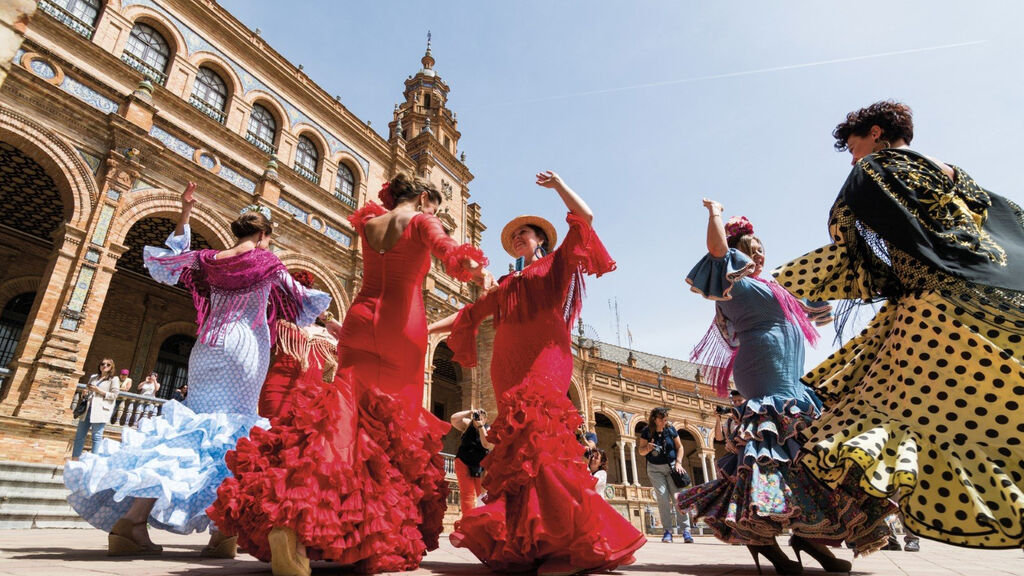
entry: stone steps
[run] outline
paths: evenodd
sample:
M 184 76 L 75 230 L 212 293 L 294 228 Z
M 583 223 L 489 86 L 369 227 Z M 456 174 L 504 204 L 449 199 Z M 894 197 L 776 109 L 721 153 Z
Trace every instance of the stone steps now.
M 90 528 L 88 524 L 77 515 L 67 502 L 68 491 L 62 482 L 63 467 L 58 466 L 6 461 L 0 461 L 0 529 L 51 528 Z

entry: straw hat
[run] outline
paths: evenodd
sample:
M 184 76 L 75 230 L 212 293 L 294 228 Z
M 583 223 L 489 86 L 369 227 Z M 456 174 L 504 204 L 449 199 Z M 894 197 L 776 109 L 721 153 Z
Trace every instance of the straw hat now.
M 513 219 L 505 225 L 502 231 L 501 236 L 502 245 L 506 252 L 514 258 L 518 256 L 513 249 L 512 236 L 516 230 L 525 225 L 531 225 L 540 228 L 545 234 L 547 238 L 547 249 L 549 252 L 553 250 L 557 244 L 557 232 L 554 226 L 547 220 L 541 217 L 532 215 L 523 215 Z

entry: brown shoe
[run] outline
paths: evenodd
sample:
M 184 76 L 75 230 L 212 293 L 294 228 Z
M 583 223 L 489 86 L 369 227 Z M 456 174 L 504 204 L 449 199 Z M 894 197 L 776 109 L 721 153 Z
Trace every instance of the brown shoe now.
M 162 553 L 162 547 L 151 543 L 137 540 L 134 536 L 133 531 L 136 526 L 145 526 L 147 522 L 134 523 L 126 518 L 120 518 L 115 524 L 108 536 L 108 556 L 133 556 L 158 555 Z

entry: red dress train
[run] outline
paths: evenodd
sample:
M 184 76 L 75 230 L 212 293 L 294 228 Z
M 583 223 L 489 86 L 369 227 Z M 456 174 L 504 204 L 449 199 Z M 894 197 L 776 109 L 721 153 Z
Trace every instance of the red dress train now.
M 584 274 L 599 275 L 614 270 L 615 264 L 593 230 L 584 220 L 570 213 L 567 218 L 570 228 L 563 245 L 520 273 L 503 277 L 498 288 L 460 312 L 447 343 L 455 353 L 453 360 L 465 366 L 476 365 L 476 333 L 479 322 L 493 315 L 496 327 L 491 374 L 498 402 L 498 414 L 487 437 L 496 446 L 484 460 L 486 504 L 462 516 L 450 538 L 454 546 L 469 548 L 483 563 L 494 570 L 510 572 L 532 570 L 545 561 L 564 561 L 581 570 L 610 570 L 633 561 L 632 554 L 646 542 L 645 537 L 594 490 L 595 482 L 580 458 L 580 448 L 573 433 L 582 420 L 567 396 L 573 365 L 569 330 L 581 307 Z
M 357 571 L 373 573 L 416 569 L 427 551 L 437 548 L 448 490 L 440 453 L 443 435 L 451 428 L 421 407 L 427 334 L 421 287 L 433 255 L 443 262 L 449 274 L 466 281 L 471 275 L 460 263 L 467 257 L 483 263 L 483 253 L 469 244 L 459 245 L 447 236 L 437 218 L 423 213 L 412 218 L 398 242 L 387 251 L 373 251 L 363 233 L 366 221 L 387 212 L 377 204 L 369 203 L 349 219 L 363 238 L 364 284 L 347 312 L 340 335 L 337 376 L 328 384 L 308 377 L 297 377 L 287 396 L 290 407 L 271 417 L 271 430 L 255 429 L 227 458 L 235 477 L 224 482 L 209 513 L 219 529 L 239 534 L 239 545 L 261 560 L 270 560 L 269 532 L 276 525 L 293 529 L 311 558 L 355 565 Z

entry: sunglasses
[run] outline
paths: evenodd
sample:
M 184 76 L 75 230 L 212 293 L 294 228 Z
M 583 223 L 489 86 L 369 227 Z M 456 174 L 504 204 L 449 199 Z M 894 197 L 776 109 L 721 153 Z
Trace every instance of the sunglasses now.
M 99 365 L 104 366 L 109 366 L 112 364 L 108 362 L 103 362 Z

